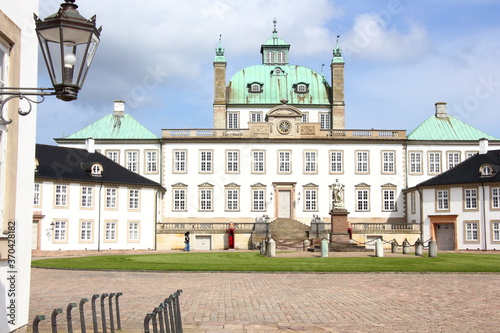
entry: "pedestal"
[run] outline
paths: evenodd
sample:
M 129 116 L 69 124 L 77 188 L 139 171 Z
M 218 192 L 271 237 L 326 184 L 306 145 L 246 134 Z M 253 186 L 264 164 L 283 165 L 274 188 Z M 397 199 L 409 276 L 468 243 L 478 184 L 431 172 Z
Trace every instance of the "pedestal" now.
M 346 248 L 350 247 L 350 237 L 348 231 L 348 216 L 349 212 L 345 209 L 339 208 L 335 208 L 330 211 L 331 219 L 331 227 L 330 250 L 333 251 L 341 251 Z

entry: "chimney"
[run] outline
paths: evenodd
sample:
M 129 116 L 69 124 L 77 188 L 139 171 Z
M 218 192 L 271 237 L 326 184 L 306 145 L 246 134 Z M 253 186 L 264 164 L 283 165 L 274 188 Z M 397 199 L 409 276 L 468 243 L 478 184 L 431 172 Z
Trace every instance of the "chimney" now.
M 90 153 L 95 153 L 95 140 L 92 138 L 87 138 L 85 142 L 85 149 Z
M 479 154 L 486 154 L 488 151 L 488 139 L 484 138 L 480 138 L 482 139 L 479 139 Z
M 116 116 L 118 116 L 123 117 L 125 108 L 125 102 L 121 100 L 115 100 L 114 103 L 114 110 L 113 114 Z
M 446 104 L 448 103 L 442 102 L 439 102 L 435 103 L 435 114 L 436 118 L 445 118 L 448 116 L 446 110 Z

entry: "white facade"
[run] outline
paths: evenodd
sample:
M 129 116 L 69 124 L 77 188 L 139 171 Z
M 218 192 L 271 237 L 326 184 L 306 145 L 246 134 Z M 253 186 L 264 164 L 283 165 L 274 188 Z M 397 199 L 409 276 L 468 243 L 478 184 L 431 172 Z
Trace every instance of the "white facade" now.
M 43 216 L 40 221 L 36 237 L 37 241 L 33 241 L 33 249 L 45 251 L 85 250 L 90 251 L 116 249 L 155 249 L 155 226 L 158 189 L 154 188 L 96 183 L 75 182 L 55 182 L 36 178 L 35 186 L 34 207 L 35 215 Z
M 26 117 L 21 117 L 17 114 L 18 100 L 13 100 L 6 105 L 3 116 L 14 121 L 10 125 L 0 126 L 0 232 L 0 280 L 3 287 L 0 291 L 0 302 L 7 316 L 0 316 L 0 331 L 7 332 L 19 329 L 28 323 L 28 311 L 30 287 L 31 241 L 32 219 L 32 206 L 29 200 L 33 190 L 33 180 L 32 175 L 35 150 L 36 120 L 36 105 L 33 106 L 34 110 Z M 2 47 L 2 85 L 13 87 L 37 87 L 38 44 L 35 34 L 33 14 L 38 12 L 38 0 L 24 0 L 18 1 L 0 0 L 0 43 Z

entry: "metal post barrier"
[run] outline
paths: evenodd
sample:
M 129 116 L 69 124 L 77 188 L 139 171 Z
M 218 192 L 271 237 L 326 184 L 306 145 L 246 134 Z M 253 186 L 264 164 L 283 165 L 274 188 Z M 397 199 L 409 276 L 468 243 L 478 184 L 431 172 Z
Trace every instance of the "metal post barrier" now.
M 98 333 L 97 312 L 96 309 L 96 305 L 95 303 L 97 298 L 101 297 L 100 296 L 99 294 L 94 294 L 91 299 L 92 321 L 93 319 L 93 329 L 94 333 Z
M 80 322 L 81 329 L 81 333 L 86 333 L 85 321 L 84 310 L 84 303 L 88 302 L 89 301 L 88 298 L 82 298 L 79 304 Z
M 102 331 L 103 333 L 107 333 L 106 321 L 105 308 L 105 299 L 108 295 L 109 294 L 106 293 L 102 294 L 100 299 L 102 323 Z
M 77 306 L 77 304 L 75 303 L 69 303 L 67 307 L 67 327 L 68 333 L 73 333 L 72 320 L 71 313 L 71 309 Z
M 118 292 L 117 294 L 116 292 L 115 303 L 116 312 L 117 326 L 117 330 L 121 330 L 121 321 L 119 307 L 119 302 L 118 297 L 122 295 L 122 292 Z
M 33 328 L 33 333 L 40 333 L 38 327 L 39 322 L 46 319 L 45 315 L 36 315 L 33 321 L 32 330 Z
M 51 319 L 52 333 L 57 333 L 57 321 L 56 317 L 58 314 L 63 312 L 63 310 L 59 308 L 55 309 L 54 309 L 51 316 Z
M 144 321 L 144 333 L 150 333 L 149 324 L 150 321 L 153 315 L 153 314 L 150 313 L 146 315 Z
M 157 324 L 156 315 L 159 310 L 157 309 L 159 308 L 154 308 L 153 313 L 151 313 L 151 318 L 153 330 L 153 333 L 158 333 Z
M 175 327 L 174 317 L 173 308 L 173 297 L 171 294 L 171 296 L 165 299 L 165 302 L 168 306 L 169 317 L 170 325 L 170 333 L 174 333 L 176 332 Z
M 166 300 L 162 303 L 163 305 L 163 316 L 165 328 L 165 333 L 172 333 L 170 329 L 169 319 L 168 306 L 167 299 L 164 299 Z
M 109 311 L 110 325 L 110 329 L 111 333 L 115 333 L 114 326 L 114 324 L 113 309 L 112 304 L 113 306 L 112 299 L 116 294 L 114 293 L 110 293 L 109 296 L 108 300 L 109 302 Z
M 161 303 L 158 308 L 160 311 L 157 313 L 160 330 L 160 333 L 165 333 L 164 319 L 163 316 L 164 303 Z
M 173 302 L 174 304 L 174 309 L 176 325 L 176 332 L 182 333 L 182 322 L 180 310 L 180 304 L 179 297 L 181 292 L 182 294 L 182 290 L 177 290 L 175 293 L 175 297 Z

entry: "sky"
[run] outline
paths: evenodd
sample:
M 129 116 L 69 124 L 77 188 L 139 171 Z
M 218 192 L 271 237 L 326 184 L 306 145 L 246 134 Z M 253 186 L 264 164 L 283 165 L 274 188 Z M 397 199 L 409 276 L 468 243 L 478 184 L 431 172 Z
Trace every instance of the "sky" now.
M 448 114 L 496 137 L 500 136 L 500 0 L 359 0 L 355 1 L 313 0 L 162 0 L 142 1 L 122 0 L 114 2 L 98 0 L 77 0 L 78 10 L 85 17 L 97 16 L 97 25 L 102 27 L 101 40 L 85 83 L 76 101 L 66 103 L 51 96 L 38 106 L 37 127 L 37 143 L 56 144 L 53 139 L 69 135 L 113 112 L 114 100 L 125 100 L 125 111 L 160 138 L 162 129 L 213 128 L 213 62 L 220 35 L 227 63 L 227 82 L 240 69 L 261 63 L 260 46 L 273 35 L 273 18 L 277 20 L 278 36 L 290 44 L 289 64 L 305 66 L 321 73 L 323 64 L 325 74 L 329 81 L 329 67 L 338 34 L 345 64 L 346 129 L 386 129 L 411 131 L 435 113 L 435 102 L 446 102 Z M 44 18 L 56 12 L 62 0 L 41 0 L 39 16 Z M 39 86 L 51 86 L 43 59 L 39 59 Z

